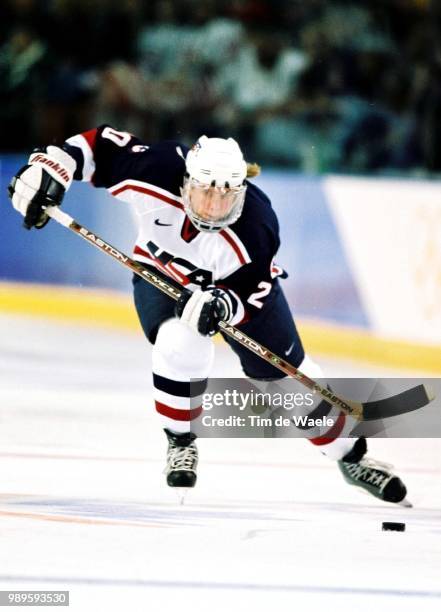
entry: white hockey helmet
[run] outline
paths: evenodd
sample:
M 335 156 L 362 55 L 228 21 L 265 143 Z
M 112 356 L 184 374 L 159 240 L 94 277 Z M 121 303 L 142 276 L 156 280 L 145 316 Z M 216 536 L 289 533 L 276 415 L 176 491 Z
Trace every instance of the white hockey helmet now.
M 188 153 L 186 159 L 186 174 L 181 192 L 186 213 L 196 228 L 202 231 L 218 231 L 227 226 L 232 224 L 239 218 L 244 204 L 246 188 L 245 180 L 247 173 L 247 166 L 239 146 L 234 139 L 209 138 L 202 135 L 197 142 Z

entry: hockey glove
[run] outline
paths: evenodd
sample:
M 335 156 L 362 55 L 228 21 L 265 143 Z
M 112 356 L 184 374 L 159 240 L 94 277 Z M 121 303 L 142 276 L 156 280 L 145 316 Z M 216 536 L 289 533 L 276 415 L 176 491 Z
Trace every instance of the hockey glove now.
M 199 289 L 193 292 L 184 289 L 176 305 L 175 312 L 177 317 L 203 336 L 211 336 L 218 332 L 218 325 L 221 320 L 229 322 L 233 319 L 238 307 L 238 300 L 232 292 L 214 286 L 210 286 L 204 291 Z
M 45 207 L 60 205 L 66 191 L 70 187 L 76 167 L 76 162 L 67 152 L 56 146 L 51 145 L 43 149 L 34 151 L 31 155 L 26 166 L 22 167 L 14 177 L 7 189 L 14 208 L 24 216 L 24 227 L 28 229 L 35 227 L 40 230 L 46 225 L 50 218 L 45 212 Z

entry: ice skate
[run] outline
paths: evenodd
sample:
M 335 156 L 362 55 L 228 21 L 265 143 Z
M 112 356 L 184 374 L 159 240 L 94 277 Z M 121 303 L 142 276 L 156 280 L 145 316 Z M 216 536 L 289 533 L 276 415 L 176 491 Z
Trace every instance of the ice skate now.
M 367 446 L 365 438 L 359 438 L 355 443 L 353 449 L 342 458 L 338 463 L 339 468 L 347 482 L 352 485 L 356 486 L 382 500 L 388 502 L 410 507 L 412 505 L 406 499 L 407 490 L 403 482 L 391 470 L 392 466 L 364 456 L 367 450 Z
M 183 494 L 187 489 L 195 486 L 197 478 L 198 451 L 195 443 L 196 435 L 190 432 L 182 434 L 174 433 L 167 429 L 164 429 L 168 439 L 167 464 L 165 469 L 165 473 L 167 477 L 167 483 L 169 487 L 184 489 Z M 185 495 L 180 494 L 182 504 Z

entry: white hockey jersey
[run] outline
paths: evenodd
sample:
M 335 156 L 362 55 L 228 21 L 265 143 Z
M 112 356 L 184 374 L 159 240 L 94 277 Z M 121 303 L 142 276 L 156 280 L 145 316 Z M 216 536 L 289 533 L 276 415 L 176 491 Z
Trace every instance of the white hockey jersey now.
M 116 198 L 136 205 L 139 222 L 139 231 L 134 250 L 134 258 L 146 265 L 155 267 L 191 290 L 213 284 L 228 288 L 236 294 L 241 304 L 235 323 L 243 322 L 261 310 L 266 300 L 270 298 L 274 279 L 284 272 L 272 261 L 280 245 L 278 222 L 268 197 L 255 185 L 248 181 L 243 213 L 236 223 L 216 233 L 200 232 L 193 225 L 185 213 L 180 192 L 185 172 L 185 157 L 189 148 L 178 142 L 166 141 L 151 145 L 145 145 L 131 134 L 120 132 L 108 126 L 102 126 L 67 139 L 64 148 L 76 159 L 77 167 L 74 178 L 78 180 L 89 181 L 96 187 L 105 187 Z

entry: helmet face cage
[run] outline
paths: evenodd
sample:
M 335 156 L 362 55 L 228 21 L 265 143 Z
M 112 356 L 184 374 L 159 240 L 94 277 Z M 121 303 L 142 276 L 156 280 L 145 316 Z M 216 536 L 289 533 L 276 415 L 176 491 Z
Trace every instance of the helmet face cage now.
M 187 173 L 181 191 L 185 211 L 193 224 L 198 230 L 208 232 L 217 232 L 237 221 L 242 211 L 245 199 L 246 187 L 245 181 L 247 168 L 238 144 L 232 138 L 226 139 L 209 138 L 202 136 L 187 155 L 186 160 Z
M 200 182 L 196 179 L 185 176 L 183 188 L 181 191 L 185 211 L 193 224 L 199 231 L 216 232 L 234 223 L 240 216 L 243 208 L 245 197 L 246 185 L 237 186 L 232 188 L 209 185 Z

